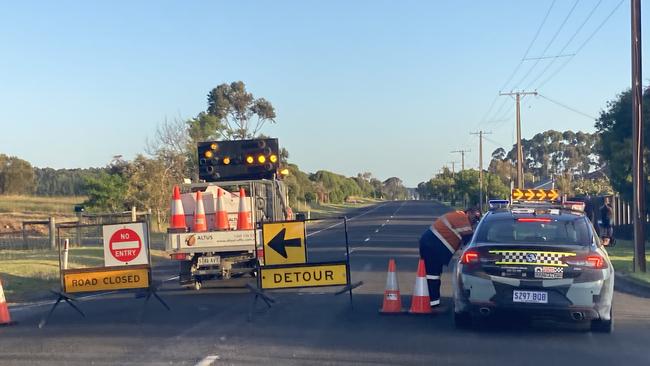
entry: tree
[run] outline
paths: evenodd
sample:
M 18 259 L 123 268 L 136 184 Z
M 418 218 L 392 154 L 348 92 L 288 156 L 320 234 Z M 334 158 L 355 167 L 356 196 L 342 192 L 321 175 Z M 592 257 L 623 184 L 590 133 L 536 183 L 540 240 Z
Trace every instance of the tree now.
M 595 126 L 600 136 L 600 142 L 598 146 L 598 150 L 609 171 L 609 179 L 613 188 L 628 202 L 632 202 L 632 97 L 629 89 L 620 94 L 613 100 L 608 102 L 605 110 L 601 111 L 600 116 L 596 121 Z M 644 158 L 646 210 L 650 210 L 650 192 L 648 188 L 650 184 L 649 176 L 650 168 L 650 155 L 647 148 L 644 151 Z M 650 89 L 646 88 L 643 93 L 642 99 L 643 105 L 642 118 L 646 132 L 650 126 Z M 645 132 L 643 146 L 650 146 L 650 134 Z
M 89 198 L 83 204 L 92 210 L 102 211 L 117 212 L 125 210 L 128 206 L 125 199 L 127 190 L 127 179 L 119 174 L 109 174 L 106 172 L 101 172 L 97 178 L 93 177 L 86 178 L 86 190 Z
M 275 123 L 276 114 L 274 108 L 270 102 L 263 98 L 255 98 L 251 93 L 247 92 L 245 85 L 241 80 L 230 84 L 222 84 L 211 90 L 207 96 L 208 104 L 208 113 L 217 117 L 221 120 L 225 122 L 224 136 L 229 139 L 243 139 L 254 138 L 266 122 L 270 122 Z M 252 118 L 256 118 L 255 124 L 252 124 Z
M 34 170 L 30 163 L 17 157 L 0 154 L 0 194 L 32 194 L 35 190 L 35 175 Z
M 128 173 L 129 178 L 126 184 L 126 188 L 124 200 L 131 203 L 137 207 L 146 210 L 151 209 L 155 215 L 159 231 L 169 203 L 170 192 L 174 183 L 169 180 L 169 176 L 165 172 L 166 168 L 164 162 L 158 159 L 150 159 L 140 154 L 133 161 L 129 166 Z
M 408 193 L 407 189 L 403 186 L 402 180 L 396 177 L 390 177 L 383 182 L 383 186 L 382 191 L 385 197 L 390 200 L 403 200 L 408 198 Z

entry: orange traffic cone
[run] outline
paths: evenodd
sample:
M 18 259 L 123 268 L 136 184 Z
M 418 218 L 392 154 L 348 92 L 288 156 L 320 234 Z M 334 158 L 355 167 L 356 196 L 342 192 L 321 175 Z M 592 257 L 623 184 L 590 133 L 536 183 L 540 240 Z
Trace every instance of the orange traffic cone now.
M 2 285 L 2 281 L 0 279 L 0 325 L 8 325 L 12 323 L 11 320 L 9 311 L 8 306 L 5 299 L 4 292 Z
M 240 196 L 239 208 L 237 224 L 237 230 L 253 230 L 251 219 L 251 212 L 248 206 L 244 189 L 240 188 L 239 196 Z
M 197 190 L 196 195 L 196 207 L 194 215 L 193 224 L 193 232 L 203 232 L 207 231 L 207 224 L 205 211 L 202 196 L 202 192 Z
M 173 198 L 171 208 L 170 229 L 181 229 L 186 230 L 185 216 L 181 199 L 180 194 L 180 190 L 178 186 L 174 186 L 173 193 Z
M 409 313 L 414 314 L 428 314 L 432 313 L 430 302 L 429 293 L 427 284 L 425 268 L 423 259 L 420 259 L 418 265 L 417 274 L 412 298 L 411 307 Z
M 224 202 L 222 189 L 219 188 L 217 196 L 217 208 L 215 216 L 215 230 L 229 230 L 230 226 L 228 221 L 228 217 Z
M 382 309 L 381 308 L 380 313 L 385 314 L 403 313 L 401 298 L 396 273 L 396 265 L 394 259 L 389 260 L 388 272 L 384 297 Z

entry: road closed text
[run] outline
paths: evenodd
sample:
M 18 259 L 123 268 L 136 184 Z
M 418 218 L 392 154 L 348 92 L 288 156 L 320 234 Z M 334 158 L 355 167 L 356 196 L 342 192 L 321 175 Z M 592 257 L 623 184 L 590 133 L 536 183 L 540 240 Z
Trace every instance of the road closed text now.
M 142 269 L 114 270 L 99 270 L 95 272 L 64 273 L 64 277 L 65 291 L 69 293 L 86 292 L 127 289 L 146 288 L 149 286 L 149 276 L 147 267 Z
M 347 268 L 345 263 L 335 264 L 318 264 L 307 266 L 287 266 L 283 268 L 261 268 L 261 280 L 262 288 L 267 289 L 272 289 L 302 287 L 312 287 L 342 285 L 347 285 Z

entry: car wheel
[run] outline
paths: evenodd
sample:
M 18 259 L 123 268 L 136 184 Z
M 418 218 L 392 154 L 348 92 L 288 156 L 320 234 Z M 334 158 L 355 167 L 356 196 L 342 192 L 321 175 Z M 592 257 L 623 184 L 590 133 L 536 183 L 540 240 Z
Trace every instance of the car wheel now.
M 599 319 L 591 321 L 591 331 L 593 332 L 606 333 L 612 333 L 614 328 L 614 317 L 613 319 L 611 308 L 610 310 L 610 319 L 608 320 L 603 320 Z
M 456 327 L 456 328 L 463 329 L 467 329 L 471 327 L 472 325 L 472 321 L 471 314 L 467 312 L 462 312 L 458 313 L 454 312 L 454 323 Z

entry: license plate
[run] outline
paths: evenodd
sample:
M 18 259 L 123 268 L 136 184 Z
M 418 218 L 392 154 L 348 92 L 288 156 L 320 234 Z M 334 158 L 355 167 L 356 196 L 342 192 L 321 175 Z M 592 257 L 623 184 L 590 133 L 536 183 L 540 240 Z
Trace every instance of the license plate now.
M 548 293 L 541 291 L 533 291 L 513 290 L 513 302 L 524 303 L 541 303 L 545 304 L 548 303 Z
M 220 257 L 218 256 L 211 256 L 209 257 L 199 257 L 198 260 L 198 266 L 204 266 L 219 265 L 220 263 Z

